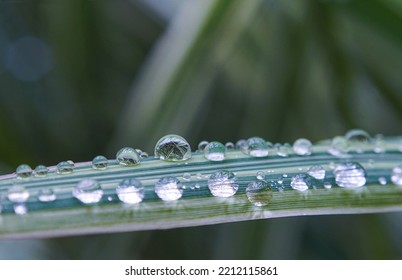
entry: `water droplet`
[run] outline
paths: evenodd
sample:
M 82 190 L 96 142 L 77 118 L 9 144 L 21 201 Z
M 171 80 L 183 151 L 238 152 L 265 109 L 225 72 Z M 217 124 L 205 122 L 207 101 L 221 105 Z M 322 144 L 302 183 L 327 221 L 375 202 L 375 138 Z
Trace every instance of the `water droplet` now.
M 35 176 L 42 177 L 47 175 L 49 171 L 47 167 L 43 165 L 39 165 L 35 168 L 34 172 Z
M 364 168 L 360 164 L 356 162 L 349 162 L 347 163 L 343 163 L 336 166 L 333 172 L 335 179 L 336 184 L 341 187 L 352 188 L 360 187 L 365 185 L 366 181 L 366 172 Z
M 191 181 L 191 174 L 187 172 L 185 173 L 184 173 L 182 177 L 183 177 L 183 180 L 190 181 Z
M 341 136 L 337 136 L 332 139 L 330 144 L 328 148 L 328 153 L 329 153 L 334 156 L 339 157 L 346 157 L 348 152 L 349 146 L 348 140 L 345 137 Z
M 237 179 L 234 173 L 226 170 L 221 170 L 223 171 L 218 171 L 214 173 L 209 177 L 208 182 L 208 187 L 212 195 L 219 197 L 229 197 L 234 195 L 237 191 L 239 186 L 237 182 Z
M 234 143 L 230 142 L 227 142 L 225 145 L 226 151 L 231 151 L 235 149 L 235 147 Z
M 116 155 L 116 159 L 119 163 L 121 165 L 126 166 L 130 166 L 135 165 L 140 163 L 140 158 L 138 152 L 134 149 L 130 147 L 124 147 L 118 151 Z
M 168 135 L 161 138 L 157 143 L 155 147 L 155 156 L 162 160 L 169 161 L 182 161 L 187 160 L 191 158 L 191 148 L 189 144 L 183 137 L 176 135 Z
M 373 149 L 375 153 L 385 153 L 386 149 L 386 145 L 385 140 L 383 135 L 379 134 L 374 137 L 374 149 Z
M 385 177 L 380 177 L 379 176 L 378 181 L 381 185 L 386 185 L 387 183 L 387 181 Z
M 139 154 L 140 158 L 148 158 L 149 157 L 148 153 L 144 152 L 142 152 Z
M 289 143 L 285 143 L 285 144 L 277 146 L 277 152 L 276 150 L 277 155 L 281 157 L 285 157 L 290 156 L 288 155 L 292 152 L 292 148 L 290 144 Z
M 283 184 L 283 180 L 277 180 L 278 185 L 279 184 Z
M 200 184 L 196 183 L 198 184 L 195 184 L 195 188 L 198 189 L 201 187 Z
M 313 165 L 315 166 L 311 166 L 307 172 L 307 174 L 318 180 L 323 180 L 325 177 L 325 169 L 320 165 Z
M 241 139 L 237 141 L 235 145 L 236 149 L 243 151 L 246 151 L 247 147 L 247 141 L 243 139 Z
M 57 173 L 60 174 L 69 174 L 73 172 L 75 165 L 73 161 L 69 160 L 67 161 L 63 161 L 57 164 Z
M 332 188 L 332 184 L 328 182 L 325 182 L 323 186 L 324 186 L 324 188 L 328 189 Z
M 254 157 L 263 157 L 268 156 L 269 148 L 269 146 L 267 142 L 263 139 L 259 137 L 252 137 L 251 139 L 250 137 L 247 141 L 246 153 Z
M 18 203 L 13 206 L 13 207 L 15 214 L 19 215 L 23 215 L 27 214 L 28 210 L 25 204 L 21 203 Z
M 32 174 L 32 170 L 30 166 L 26 164 L 22 164 L 17 167 L 16 172 L 17 178 L 24 179 L 29 178 Z
M 301 139 L 296 140 L 293 145 L 293 151 L 298 155 L 304 156 L 308 155 L 311 155 L 312 151 L 312 144 L 310 140 L 303 138 L 299 138 Z
M 107 199 L 109 202 L 113 201 L 113 198 L 110 196 L 108 196 Z
M 354 151 L 360 153 L 362 153 L 364 149 L 371 140 L 371 138 L 369 134 L 363 130 L 359 129 L 352 129 L 346 133 L 345 137 L 347 140 L 350 146 L 349 147 L 349 151 Z
M 391 180 L 395 185 L 397 185 L 402 186 L 402 165 L 398 166 L 397 166 L 392 169 Z
M 287 178 L 289 176 L 287 174 L 283 174 L 282 176 L 283 178 Z
M 92 161 L 92 167 L 95 169 L 99 170 L 103 170 L 107 168 L 108 162 L 107 158 L 101 155 L 97 155 Z
M 246 189 L 246 195 L 249 201 L 256 206 L 260 207 L 268 205 L 272 200 L 273 196 L 272 190 L 270 186 L 264 181 L 255 181 L 250 183 L 249 183 Z
M 304 174 L 299 174 L 292 177 L 291 182 L 290 184 L 293 189 L 300 191 L 305 191 L 309 188 L 310 182 L 309 183 L 310 178 L 308 175 Z
M 224 160 L 225 156 L 225 147 L 222 143 L 215 141 L 208 143 L 204 150 L 204 154 L 205 158 L 211 161 L 220 161 Z
M 198 145 L 198 150 L 200 151 L 204 151 L 205 147 L 207 146 L 209 142 L 207 141 L 201 141 Z
M 258 171 L 256 174 L 256 178 L 259 180 L 265 180 L 265 177 L 266 175 L 264 171 Z
M 185 190 L 187 188 L 186 185 L 182 185 L 182 189 Z
M 141 182 L 138 180 L 134 178 L 129 178 L 121 181 L 116 189 L 116 193 L 120 201 L 124 202 L 122 203 L 133 204 L 138 203 L 142 201 L 144 197 L 144 188 Z
M 196 176 L 197 179 L 201 180 L 203 177 L 201 173 L 197 173 Z
M 29 198 L 30 194 L 29 193 L 23 186 L 19 185 L 12 185 L 8 190 L 7 197 L 11 202 L 18 203 L 22 203 L 26 202 Z
M 134 150 L 138 153 L 136 154 L 141 154 L 142 152 L 142 150 L 140 149 L 136 149 Z
M 163 200 L 164 201 L 172 201 L 177 200 L 182 197 L 183 190 L 182 189 L 182 185 L 179 180 L 175 177 L 162 177 L 155 185 L 155 192 L 159 198 Z
M 72 195 L 83 203 L 86 204 L 96 203 L 100 201 L 103 195 L 103 191 L 100 185 L 96 180 L 92 179 L 84 179 L 80 181 L 79 181 L 77 185 L 75 187 L 72 192 Z
M 56 199 L 56 195 L 52 189 L 48 188 L 44 189 L 41 189 L 38 194 L 38 200 L 42 202 L 48 202 L 55 201 Z

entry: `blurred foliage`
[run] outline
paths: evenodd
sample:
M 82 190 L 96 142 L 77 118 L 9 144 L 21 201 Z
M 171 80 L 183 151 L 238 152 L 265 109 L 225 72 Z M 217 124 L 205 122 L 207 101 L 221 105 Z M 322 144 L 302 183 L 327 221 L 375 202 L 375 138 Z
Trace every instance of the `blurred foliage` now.
M 253 0 L 163 1 L 164 5 L 174 4 L 177 9 L 172 18 L 164 17 L 145 1 L 81 1 L 77 0 L 43 1 L 4 1 L 0 2 L 0 156 L 2 173 L 10 172 L 20 163 L 53 165 L 62 160 L 86 161 L 100 153 L 113 158 L 116 149 L 124 145 L 138 147 L 151 152 L 156 139 L 167 133 L 178 133 L 187 138 L 194 148 L 200 140 L 235 141 L 240 138 L 257 135 L 275 142 L 292 141 L 298 137 L 308 137 L 314 141 L 340 134 L 353 127 L 360 127 L 372 134 L 401 135 L 402 101 L 402 2 L 394 0 L 311 0 L 297 1 Z M 263 258 L 365 259 L 402 258 L 400 214 L 286 218 L 161 231 L 151 231 L 42 240 L 0 241 L 0 258 L 144 259 Z M 37 80 L 21 80 L 18 71 L 41 68 L 43 62 L 32 48 L 14 51 L 18 39 L 27 36 L 39 38 L 50 48 L 52 68 Z

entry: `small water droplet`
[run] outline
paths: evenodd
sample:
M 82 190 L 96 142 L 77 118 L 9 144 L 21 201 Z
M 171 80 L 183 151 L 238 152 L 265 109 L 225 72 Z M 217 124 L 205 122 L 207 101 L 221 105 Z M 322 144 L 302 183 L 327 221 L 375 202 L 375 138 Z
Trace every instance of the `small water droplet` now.
M 278 185 L 279 184 L 283 184 L 283 180 L 277 180 Z
M 172 201 L 177 200 L 182 197 L 183 190 L 182 189 L 182 185 L 179 180 L 175 177 L 168 176 L 170 177 L 164 177 L 159 180 L 155 185 L 155 192 L 159 198 L 163 200 L 164 201 Z
M 73 161 L 69 160 L 67 161 L 63 161 L 57 164 L 57 173 L 60 174 L 69 174 L 73 172 L 75 165 Z
M 285 143 L 285 144 L 277 146 L 276 150 L 277 155 L 281 157 L 285 157 L 290 156 L 288 155 L 292 152 L 292 148 L 290 144 L 289 143 Z
M 349 147 L 349 143 L 347 139 L 345 137 L 341 136 L 337 136 L 333 138 L 328 148 L 328 153 L 329 153 L 334 156 L 339 157 L 347 157 L 347 155 Z
M 201 173 L 197 173 L 196 176 L 196 178 L 200 180 L 204 178 L 203 177 Z
M 110 196 L 108 196 L 107 199 L 109 202 L 113 201 L 113 198 Z
M 270 186 L 264 181 L 255 181 L 250 183 L 249 183 L 246 189 L 246 195 L 249 201 L 256 206 L 260 207 L 268 205 L 272 200 L 273 196 L 272 190 Z
M 103 195 L 103 191 L 100 185 L 96 180 L 92 179 L 84 179 L 80 181 L 79 181 L 77 185 L 75 187 L 72 192 L 72 195 L 83 203 L 86 204 L 96 203 L 100 201 Z
M 364 149 L 371 140 L 371 138 L 369 134 L 365 131 L 361 129 L 352 129 L 345 134 L 345 138 L 346 138 L 349 144 L 349 151 L 354 151 L 358 153 L 362 153 Z
M 383 135 L 379 134 L 374 137 L 374 149 L 373 149 L 375 153 L 385 153 L 386 149 L 386 145 L 385 140 Z
M 305 191 L 309 188 L 310 182 L 310 178 L 308 175 L 304 174 L 299 174 L 292 177 L 291 182 L 290 184 L 293 189 L 300 191 Z
M 380 177 L 379 176 L 378 181 L 381 185 L 386 185 L 387 183 L 387 181 L 385 177 Z
M 139 154 L 143 153 L 142 152 L 142 150 L 140 149 L 135 149 L 135 151 Z
M 210 143 L 207 141 L 201 141 L 198 145 L 198 150 L 200 151 L 204 151 L 205 147 Z
M 230 142 L 227 142 L 225 145 L 226 152 L 227 151 L 231 151 L 235 149 L 235 147 L 234 143 Z
M 310 140 L 304 138 L 300 138 L 295 141 L 293 145 L 293 151 L 298 155 L 304 156 L 311 155 L 312 151 L 312 144 Z
M 283 174 L 282 176 L 283 178 L 287 178 L 289 176 L 287 174 Z
M 140 158 L 138 152 L 134 149 L 130 147 L 124 147 L 118 151 L 116 155 L 116 159 L 119 163 L 121 165 L 126 166 L 130 166 L 135 165 L 140 163 Z
M 198 184 L 195 184 L 195 188 L 198 189 L 201 187 L 200 184 L 196 183 Z
M 24 215 L 28 213 L 28 210 L 25 204 L 23 203 L 18 203 L 13 206 L 13 207 L 15 214 L 20 215 Z
M 101 155 L 97 155 L 92 161 L 92 167 L 95 169 L 99 170 L 103 170 L 107 168 L 108 162 L 107 158 Z
M 265 180 L 265 177 L 266 175 L 264 171 L 258 171 L 256 174 L 256 178 L 259 180 Z
M 336 166 L 333 172 L 335 179 L 336 184 L 341 187 L 350 188 L 354 188 L 364 186 L 366 182 L 366 172 L 364 168 L 360 164 L 356 162 L 349 162 L 347 163 L 343 163 Z
M 30 166 L 26 164 L 22 164 L 17 167 L 16 172 L 17 178 L 21 179 L 25 179 L 30 177 L 32 174 L 32 170 Z
M 182 189 L 185 190 L 187 188 L 186 185 L 182 185 Z
M 12 185 L 8 190 L 7 197 L 11 202 L 18 203 L 22 203 L 26 202 L 29 198 L 30 194 L 29 193 L 23 186 L 19 185 Z
M 241 139 L 237 141 L 235 145 L 236 149 L 243 151 L 243 152 L 246 151 L 247 147 L 247 141 L 243 139 Z
M 213 196 L 222 197 L 229 197 L 234 195 L 237 191 L 239 187 L 236 176 L 233 172 L 225 170 L 221 170 L 214 173 L 209 177 L 208 182 L 208 187 Z
M 332 188 L 332 184 L 328 182 L 325 182 L 323 186 L 325 187 L 323 188 L 330 189 Z
M 160 139 L 157 143 L 155 147 L 155 156 L 165 161 L 182 161 L 187 160 L 191 158 L 191 148 L 189 144 L 183 137 L 176 135 L 166 135 Z
M 56 199 L 56 195 L 52 189 L 48 188 L 44 189 L 41 189 L 38 194 L 38 200 L 42 202 L 48 202 L 55 201 Z
M 49 171 L 47 167 L 43 165 L 39 165 L 35 168 L 34 172 L 35 176 L 42 177 L 46 176 L 47 175 Z
M 134 204 L 138 203 L 142 201 L 144 197 L 144 188 L 141 182 L 138 180 L 134 178 L 129 178 L 121 181 L 116 189 L 116 193 L 120 201 L 124 203 L 130 204 Z
M 397 185 L 402 186 L 402 165 L 398 166 L 397 166 L 392 169 L 391 180 L 395 185 Z
M 264 157 L 268 156 L 269 151 L 269 147 L 267 142 L 263 139 L 259 137 L 252 137 L 247 140 L 246 154 L 247 154 L 254 157 Z
M 225 151 L 226 151 L 225 147 L 222 143 L 215 141 L 208 143 L 204 150 L 204 154 L 205 158 L 211 161 L 220 161 L 224 160 L 225 156 Z
M 185 173 L 184 173 L 182 177 L 183 177 L 183 180 L 187 181 L 191 181 L 191 174 L 187 172 Z
M 140 158 L 148 158 L 149 157 L 148 153 L 144 152 L 142 152 L 139 154 Z
M 323 180 L 325 177 L 325 169 L 320 165 L 315 165 L 313 166 L 312 166 L 308 169 L 307 174 L 318 180 Z

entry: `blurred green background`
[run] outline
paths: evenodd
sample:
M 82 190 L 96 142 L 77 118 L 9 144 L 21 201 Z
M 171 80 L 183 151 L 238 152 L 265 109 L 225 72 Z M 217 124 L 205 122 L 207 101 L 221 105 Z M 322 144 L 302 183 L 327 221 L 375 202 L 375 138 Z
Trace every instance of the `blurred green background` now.
M 62 160 L 87 161 L 100 153 L 112 159 L 119 147 L 126 146 L 140 148 L 152 154 L 154 144 L 163 134 L 176 133 L 185 137 L 194 148 L 200 140 L 234 141 L 258 135 L 272 142 L 292 142 L 299 137 L 306 137 L 314 141 L 333 137 L 355 127 L 365 129 L 371 134 L 402 135 L 402 2 L 397 0 L 299 0 L 191 0 L 129 0 L 123 1 L 101 0 L 13 1 L 1 0 L 0 5 L 0 169 L 2 174 L 12 172 L 19 163 L 54 165 Z M 402 213 L 387 214 L 285 218 L 158 231 L 149 231 L 36 240 L 0 241 L 0 259 L 223 259 L 402 259 Z

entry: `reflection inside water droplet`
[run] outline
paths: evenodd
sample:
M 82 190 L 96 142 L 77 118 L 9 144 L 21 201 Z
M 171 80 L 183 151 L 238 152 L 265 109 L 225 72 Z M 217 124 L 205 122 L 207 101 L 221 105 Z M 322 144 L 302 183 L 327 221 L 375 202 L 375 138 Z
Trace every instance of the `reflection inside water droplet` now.
M 156 145 L 154 150 L 155 156 L 165 161 L 182 161 L 187 160 L 191 158 L 191 148 L 189 144 L 183 137 L 176 135 L 166 135 L 159 140 Z

